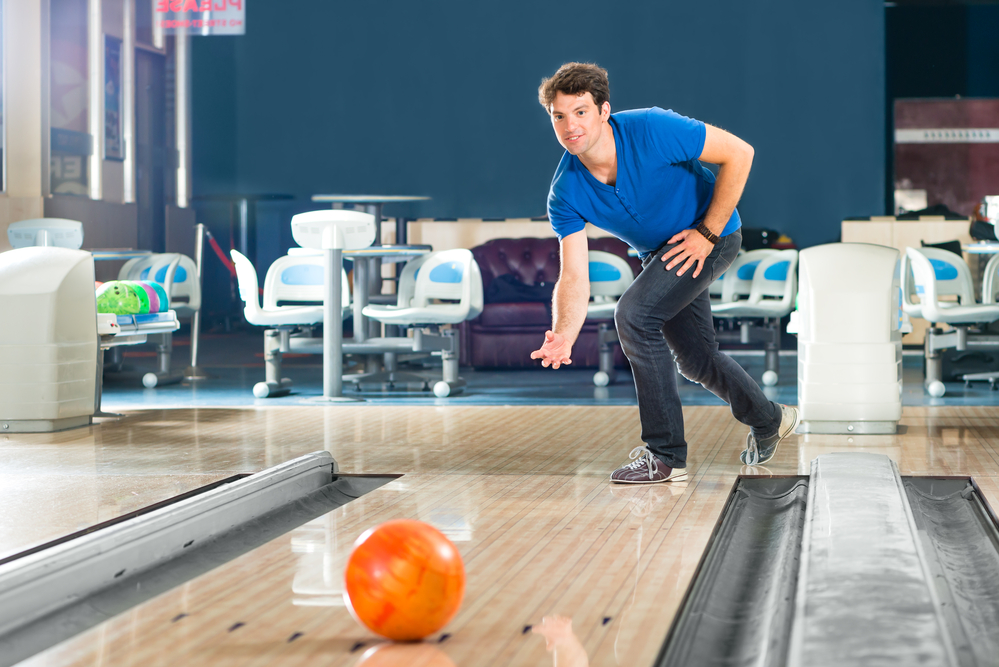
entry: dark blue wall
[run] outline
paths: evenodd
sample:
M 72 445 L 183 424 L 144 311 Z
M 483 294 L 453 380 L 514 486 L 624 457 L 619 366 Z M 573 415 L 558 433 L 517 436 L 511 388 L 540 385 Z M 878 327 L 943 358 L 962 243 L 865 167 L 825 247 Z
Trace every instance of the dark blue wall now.
M 252 0 L 247 7 L 247 36 L 193 39 L 195 194 L 226 191 L 287 192 L 303 197 L 326 192 L 430 195 L 432 202 L 394 207 L 387 215 L 451 217 L 519 217 L 543 215 L 548 184 L 561 152 L 535 94 L 539 81 L 567 60 L 595 61 L 610 70 L 612 107 L 619 109 L 659 105 L 733 131 L 754 145 L 757 160 L 740 208 L 746 225 L 781 229 L 803 246 L 836 239 L 842 217 L 884 212 L 885 79 L 883 0 L 840 0 L 818 4 L 796 0 L 706 0 L 691 2 L 577 0 L 573 3 L 368 0 L 364 2 Z

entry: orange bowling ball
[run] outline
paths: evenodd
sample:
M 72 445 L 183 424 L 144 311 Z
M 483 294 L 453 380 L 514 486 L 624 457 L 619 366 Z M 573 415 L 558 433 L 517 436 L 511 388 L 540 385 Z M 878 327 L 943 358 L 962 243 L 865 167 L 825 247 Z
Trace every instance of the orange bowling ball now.
M 434 527 L 417 520 L 392 520 L 367 531 L 358 538 L 346 565 L 344 599 L 354 618 L 373 632 L 394 641 L 417 641 L 438 631 L 452 619 L 459 609 L 465 589 L 464 565 L 459 552 L 450 540 Z

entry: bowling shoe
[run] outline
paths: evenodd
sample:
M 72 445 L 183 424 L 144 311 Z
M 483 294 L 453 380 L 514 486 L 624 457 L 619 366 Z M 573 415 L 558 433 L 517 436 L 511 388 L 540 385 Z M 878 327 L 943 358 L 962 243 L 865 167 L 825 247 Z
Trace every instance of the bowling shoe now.
M 777 433 L 770 437 L 757 441 L 751 432 L 747 437 L 747 445 L 745 450 L 741 453 L 740 458 L 743 464 L 751 466 L 761 465 L 771 460 L 775 454 L 780 443 L 795 431 L 799 422 L 799 414 L 796 408 L 791 406 L 780 405 L 781 413 L 781 421 Z
M 633 449 L 629 456 L 632 462 L 624 465 L 613 472 L 610 478 L 612 482 L 635 484 L 647 484 L 671 481 L 687 480 L 687 472 L 685 468 L 671 468 L 661 461 L 645 446 L 640 446 Z

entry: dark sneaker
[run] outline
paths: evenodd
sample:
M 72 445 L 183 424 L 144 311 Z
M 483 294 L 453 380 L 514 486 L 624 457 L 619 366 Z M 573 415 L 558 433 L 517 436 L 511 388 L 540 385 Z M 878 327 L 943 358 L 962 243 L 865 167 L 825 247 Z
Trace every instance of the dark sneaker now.
M 611 481 L 619 483 L 642 484 L 660 483 L 661 482 L 686 480 L 687 473 L 685 468 L 672 468 L 664 464 L 646 446 L 640 446 L 633 449 L 629 456 L 632 462 L 621 467 L 614 471 L 611 476 Z
M 780 405 L 782 417 L 780 425 L 776 434 L 758 442 L 751 432 L 747 437 L 747 446 L 740 456 L 741 463 L 751 466 L 761 465 L 771 460 L 775 454 L 780 443 L 795 431 L 799 422 L 799 413 L 795 407 Z

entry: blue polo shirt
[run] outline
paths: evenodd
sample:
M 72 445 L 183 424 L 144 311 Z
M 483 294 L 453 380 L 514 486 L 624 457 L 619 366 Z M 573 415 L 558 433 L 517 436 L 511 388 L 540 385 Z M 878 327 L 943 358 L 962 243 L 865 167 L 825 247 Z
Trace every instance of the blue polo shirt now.
M 548 217 L 559 239 L 584 229 L 585 223 L 589 222 L 627 242 L 643 256 L 654 251 L 679 231 L 697 226 L 704 218 L 713 194 L 715 175 L 698 161 L 705 142 L 704 123 L 654 106 L 649 109 L 628 110 L 612 114 L 609 121 L 614 131 L 617 155 L 617 174 L 615 186 L 610 186 L 595 179 L 577 157 L 565 152 L 553 178 L 548 199 Z M 725 236 L 740 228 L 741 220 L 735 210 L 720 236 Z

